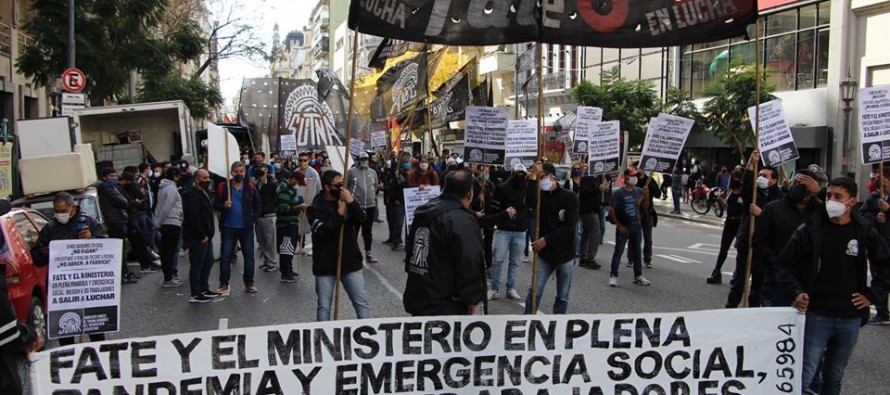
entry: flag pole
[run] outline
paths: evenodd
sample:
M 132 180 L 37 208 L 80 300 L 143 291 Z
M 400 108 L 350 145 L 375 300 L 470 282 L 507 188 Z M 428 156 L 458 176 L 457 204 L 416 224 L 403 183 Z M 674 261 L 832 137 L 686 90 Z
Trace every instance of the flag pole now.
M 754 149 L 758 151 L 759 157 L 760 127 L 760 97 L 761 87 L 760 30 L 759 17 L 755 22 L 755 76 L 756 80 L 755 89 L 755 125 L 754 129 L 755 137 Z M 742 303 L 742 307 L 749 307 L 749 299 L 751 288 L 751 282 L 750 278 L 752 270 L 753 239 L 756 221 L 756 216 L 749 214 L 749 226 L 746 265 L 744 280 L 744 289 Z M 759 160 L 753 164 L 753 179 L 756 179 L 759 169 Z M 755 186 L 752 190 L 752 204 L 756 204 L 758 188 Z
M 355 89 L 355 82 L 358 53 L 357 54 L 358 46 L 359 26 L 356 26 L 354 33 L 351 70 L 350 90 L 349 94 L 350 98 L 350 103 L 347 115 L 347 131 L 346 142 L 351 141 L 353 130 L 352 115 L 353 117 L 353 101 Z M 345 222 L 340 226 L 339 234 L 338 249 L 336 267 L 336 273 L 334 295 L 334 306 L 332 319 L 335 321 L 339 319 L 339 294 L 342 271 L 343 248 L 344 238 Z M 348 165 L 350 156 L 348 152 L 344 159 L 344 173 L 348 173 Z
M 538 65 L 537 69 L 538 89 L 538 109 L 537 113 L 538 133 L 538 153 L 536 161 L 541 160 L 543 163 L 543 134 L 544 130 L 543 113 L 543 79 L 541 74 L 543 73 L 542 46 L 540 42 L 536 46 L 536 52 Z M 531 298 L 530 313 L 533 315 L 537 313 L 538 302 L 537 298 L 538 278 L 538 253 L 533 251 Z M 540 219 L 541 195 L 540 182 L 536 178 L 534 187 L 536 190 L 535 231 L 535 235 L 534 242 L 540 238 Z
M 228 132 L 223 127 L 224 135 L 223 135 L 225 142 L 226 166 L 231 168 L 231 164 L 229 154 L 229 145 Z M 226 175 L 227 199 L 227 201 L 231 202 L 231 187 L 230 183 L 231 179 L 231 172 L 227 168 Z

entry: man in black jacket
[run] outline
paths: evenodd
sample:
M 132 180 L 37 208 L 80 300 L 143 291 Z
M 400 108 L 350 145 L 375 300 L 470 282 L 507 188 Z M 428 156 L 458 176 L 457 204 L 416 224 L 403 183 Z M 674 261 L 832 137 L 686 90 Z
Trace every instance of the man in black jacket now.
M 417 208 L 408 239 L 405 262 L 405 269 L 408 274 L 403 302 L 406 312 L 416 316 L 459 315 L 475 314 L 485 295 L 485 266 L 482 237 L 475 215 L 468 209 L 473 198 L 474 177 L 466 170 L 457 170 L 447 173 L 442 195 Z
M 535 189 L 528 186 L 528 175 L 526 167 L 521 164 L 516 164 L 513 168 L 513 174 L 504 182 L 497 186 L 493 208 L 496 213 L 504 213 L 509 206 L 516 210 L 515 216 L 500 216 L 496 224 L 497 230 L 494 236 L 494 261 L 492 267 L 491 285 L 487 296 L 489 300 L 499 297 L 501 269 L 505 261 L 509 261 L 506 285 L 508 298 L 520 300 L 521 296 L 516 292 L 515 278 L 522 252 L 527 245 L 526 234 L 529 228 L 529 220 L 530 210 L 534 206 L 530 204 L 534 199 Z
M 23 394 L 23 386 L 18 367 L 20 360 L 24 360 L 25 356 L 42 348 L 43 344 L 42 335 L 33 328 L 23 323 L 18 323 L 13 305 L 8 297 L 6 281 L 0 281 L 0 394 L 19 395 Z M 6 264 L 0 262 L 0 278 L 5 278 Z
M 357 319 L 371 318 L 368 294 L 363 275 L 363 259 L 358 243 L 357 235 L 353 230 L 352 226 L 363 223 L 365 212 L 345 187 L 342 174 L 334 170 L 327 170 L 321 177 L 323 192 L 315 196 L 307 214 L 311 225 L 313 245 L 313 274 L 315 278 L 317 301 L 317 321 L 327 321 L 331 319 L 331 309 L 335 286 L 338 256 L 342 254 L 340 280 L 356 311 Z M 339 242 L 342 234 L 342 250 L 339 249 Z M 342 228 L 348 224 L 349 228 Z
M 653 228 L 657 226 L 658 217 L 653 204 L 654 199 L 661 197 L 661 192 L 658 183 L 651 178 L 645 171 L 638 171 L 638 187 L 642 189 L 643 193 L 643 199 L 648 202 L 648 208 L 642 211 L 640 217 L 642 227 L 643 243 L 642 254 L 643 252 L 643 261 L 646 268 L 652 268 L 652 248 L 653 246 L 652 233 Z M 633 261 L 633 255 L 634 249 L 627 249 L 628 259 L 628 266 L 633 266 L 629 263 Z
M 526 299 L 525 314 L 535 314 L 541 302 L 541 298 L 548 279 L 555 271 L 557 293 L 553 308 L 553 314 L 566 314 L 568 305 L 574 265 L 575 226 L 578 219 L 578 198 L 574 193 L 559 187 L 556 181 L 556 169 L 551 163 L 543 164 L 543 173 L 539 181 L 541 190 L 539 233 L 540 237 L 532 243 L 532 248 L 538 256 L 538 277 L 537 290 L 530 288 Z M 532 306 L 532 291 L 537 293 L 535 306 Z
M 799 227 L 779 256 L 776 267 L 778 288 L 794 301 L 793 306 L 807 315 L 804 329 L 803 362 L 801 388 L 807 388 L 817 374 L 817 368 L 821 362 L 823 380 L 820 393 L 824 395 L 839 394 L 845 368 L 855 349 L 861 325 L 867 321 L 870 306 L 881 292 L 886 292 L 889 285 L 890 252 L 881 237 L 868 220 L 851 212 L 856 202 L 857 185 L 849 178 L 835 178 L 828 185 L 825 213 Z M 867 281 L 870 267 L 873 280 L 870 288 Z
M 117 172 L 112 168 L 107 168 L 102 171 L 102 181 L 98 182 L 95 186 L 97 190 L 99 205 L 107 232 L 109 237 L 123 240 L 128 238 L 128 214 L 129 202 L 126 196 L 118 186 Z M 122 259 L 122 278 L 124 284 L 129 284 L 136 283 L 139 277 L 129 271 L 126 259 Z M 137 258 L 141 259 L 139 263 L 141 267 L 152 269 L 152 263 L 147 256 L 141 255 Z M 135 246 L 130 247 L 135 251 Z
M 579 193 L 579 221 L 581 222 L 580 259 L 579 266 L 589 269 L 598 269 L 602 266 L 595 261 L 602 238 L 604 229 L 600 228 L 600 209 L 602 205 L 606 187 L 602 180 L 602 176 L 596 178 L 589 176 L 581 179 Z
M 265 164 L 258 164 L 253 167 L 253 174 L 258 191 L 261 203 L 261 210 L 260 214 L 255 221 L 256 237 L 258 246 L 258 253 L 256 258 L 260 263 L 258 268 L 267 272 L 275 271 L 278 265 L 276 227 L 277 188 L 279 184 L 274 177 L 268 174 L 268 170 Z
M 890 243 L 890 222 L 887 221 L 890 210 L 890 176 L 890 166 L 886 166 L 883 170 L 883 172 L 876 177 L 877 190 L 869 195 L 860 209 L 860 214 L 871 221 L 882 237 L 885 243 Z M 883 325 L 890 325 L 890 311 L 888 311 L 888 294 L 885 292 L 876 296 L 874 303 L 877 314 L 869 322 L 870 324 Z
M 215 234 L 213 202 L 209 192 L 211 185 L 210 173 L 204 169 L 200 169 L 195 172 L 193 186 L 185 189 L 183 196 L 183 215 L 187 220 L 183 222 L 182 236 L 184 245 L 188 249 L 190 266 L 189 275 L 190 294 L 189 303 L 207 303 L 221 294 L 210 290 L 209 285 L 210 272 L 214 262 L 212 240 Z
M 397 249 L 403 244 L 402 233 L 404 226 L 405 210 L 403 204 L 404 197 L 403 190 L 407 186 L 408 172 L 411 166 L 409 161 L 401 162 L 395 159 L 391 159 L 386 162 L 385 169 L 381 178 L 384 188 L 384 205 L 386 209 L 386 216 L 388 227 L 388 237 L 382 244 L 389 245 L 393 250 Z

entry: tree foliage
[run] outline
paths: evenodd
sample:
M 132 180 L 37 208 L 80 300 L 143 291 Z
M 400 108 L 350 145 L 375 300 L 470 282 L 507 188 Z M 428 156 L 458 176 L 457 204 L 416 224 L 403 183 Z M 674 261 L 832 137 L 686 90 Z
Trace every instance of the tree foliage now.
M 603 109 L 603 120 L 619 120 L 623 131 L 629 131 L 630 139 L 629 145 L 631 150 L 640 150 L 645 139 L 646 127 L 651 117 L 658 115 L 660 102 L 651 81 L 641 80 L 628 81 L 620 77 L 618 69 L 614 68 L 609 71 L 603 71 L 600 84 L 596 85 L 588 81 L 581 81 L 571 92 L 572 98 L 581 105 L 599 107 Z
M 210 86 L 195 75 L 185 79 L 177 71 L 169 75 L 156 77 L 145 81 L 140 89 L 138 100 L 142 102 L 164 101 L 173 99 L 182 100 L 189 109 L 192 117 L 204 119 L 211 115 L 215 109 L 222 104 L 223 100 L 222 96 L 218 90 Z
M 661 112 L 695 120 L 691 133 L 701 133 L 707 130 L 707 121 L 701 111 L 698 110 L 689 93 L 677 87 L 669 86 L 666 92 L 665 98 L 661 104 Z
M 705 87 L 703 94 L 713 97 L 704 104 L 704 112 L 708 129 L 712 130 L 717 138 L 734 148 L 742 160 L 745 160 L 745 152 L 748 146 L 754 146 L 754 135 L 749 119 L 747 109 L 755 105 L 757 96 L 756 91 L 757 79 L 754 66 L 738 66 L 730 69 L 718 75 L 715 82 Z M 775 88 L 766 82 L 765 74 L 761 71 L 760 103 L 776 99 L 772 93 Z

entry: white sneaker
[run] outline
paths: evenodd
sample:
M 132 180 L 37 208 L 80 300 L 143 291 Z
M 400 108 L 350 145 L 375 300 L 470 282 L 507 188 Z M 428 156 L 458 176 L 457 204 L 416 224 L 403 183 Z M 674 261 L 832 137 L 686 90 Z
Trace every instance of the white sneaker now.
M 608 283 L 610 287 L 616 287 L 618 286 L 617 277 L 612 277 L 610 276 Z
M 524 256 L 523 260 L 521 261 L 524 263 L 529 263 L 530 261 L 530 256 Z
M 643 286 L 647 286 L 651 285 L 650 281 L 641 275 L 641 276 L 636 277 L 633 281 L 634 284 Z
M 497 291 L 489 290 L 487 296 L 488 300 L 498 299 L 499 295 Z
M 509 299 L 518 300 L 522 299 L 521 298 L 521 297 L 515 289 L 509 289 L 506 294 Z

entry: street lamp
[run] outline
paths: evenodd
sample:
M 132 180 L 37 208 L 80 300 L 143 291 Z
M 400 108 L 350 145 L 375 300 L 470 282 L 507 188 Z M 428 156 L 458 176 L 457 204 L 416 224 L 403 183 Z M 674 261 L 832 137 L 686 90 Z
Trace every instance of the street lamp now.
M 848 147 L 850 123 L 850 114 L 852 110 L 851 103 L 855 98 L 858 87 L 858 82 L 852 78 L 849 73 L 840 84 L 840 88 L 841 98 L 844 102 L 844 128 L 842 150 L 842 167 L 841 176 L 847 176 L 849 163 L 848 152 L 849 147 Z

